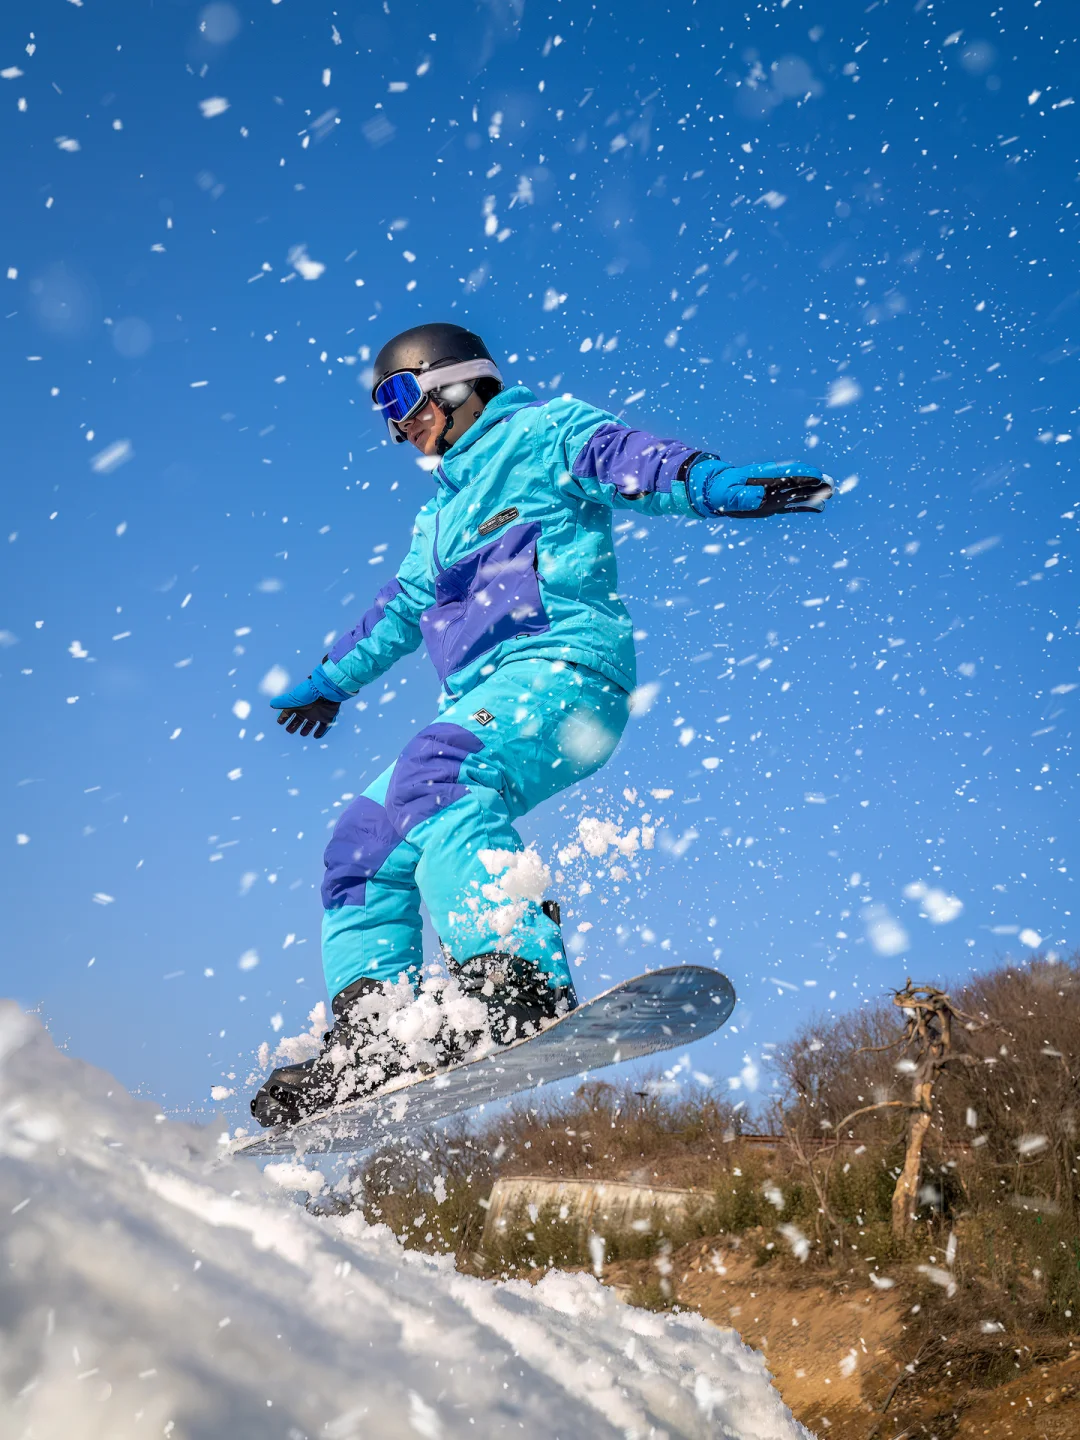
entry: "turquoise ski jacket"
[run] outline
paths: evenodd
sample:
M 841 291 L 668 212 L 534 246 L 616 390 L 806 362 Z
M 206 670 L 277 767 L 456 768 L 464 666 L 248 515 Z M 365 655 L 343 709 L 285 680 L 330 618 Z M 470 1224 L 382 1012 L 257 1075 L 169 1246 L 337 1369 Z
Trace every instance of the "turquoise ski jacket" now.
M 631 620 L 619 596 L 611 528 L 613 508 L 654 515 L 694 515 L 686 487 L 689 467 L 702 451 L 631 428 L 604 411 L 572 397 L 541 401 L 526 387 L 515 386 L 496 395 L 464 436 L 447 451 L 435 473 L 437 492 L 416 517 L 411 548 L 393 580 L 384 586 L 355 628 L 335 641 L 321 670 L 343 693 L 354 694 L 424 642 L 450 702 L 471 690 L 506 660 L 537 657 L 583 664 L 628 691 L 634 689 L 636 669 Z

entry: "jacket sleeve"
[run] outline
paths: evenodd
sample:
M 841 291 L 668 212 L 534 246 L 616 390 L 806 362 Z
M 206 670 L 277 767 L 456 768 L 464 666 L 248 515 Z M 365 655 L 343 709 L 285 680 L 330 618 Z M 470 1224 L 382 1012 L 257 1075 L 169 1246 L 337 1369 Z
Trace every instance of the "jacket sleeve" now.
M 330 680 L 342 690 L 354 695 L 397 661 L 418 648 L 423 638 L 419 617 L 435 602 L 426 560 L 426 543 L 418 524 L 410 549 L 396 576 L 379 590 L 371 607 L 352 630 L 339 637 L 332 646 L 322 668 Z
M 686 472 L 702 451 L 628 426 L 610 414 L 576 399 L 557 399 L 542 407 L 538 438 L 542 459 L 560 484 L 571 488 L 587 500 L 651 515 L 695 516 L 687 494 Z

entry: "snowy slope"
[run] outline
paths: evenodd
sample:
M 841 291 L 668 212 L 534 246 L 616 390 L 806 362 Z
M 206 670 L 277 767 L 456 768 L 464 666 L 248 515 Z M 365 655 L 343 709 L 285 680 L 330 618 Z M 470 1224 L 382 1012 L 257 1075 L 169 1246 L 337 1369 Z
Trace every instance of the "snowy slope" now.
M 770 1387 L 761 1356 L 696 1316 L 661 1316 L 627 1307 L 590 1277 L 553 1275 L 537 1286 L 489 1283 L 457 1274 L 451 1264 L 402 1251 L 390 1232 L 357 1220 L 313 1219 L 248 1161 L 215 1165 L 215 1136 L 163 1118 L 151 1104 L 135 1101 L 107 1075 L 57 1052 L 41 1025 L 7 1001 L 0 1006 L 0 1438 L 109 1440 L 168 1435 L 177 1440 L 390 1440 L 394 1437 L 589 1437 L 724 1437 L 728 1440 L 797 1440 L 807 1436 Z

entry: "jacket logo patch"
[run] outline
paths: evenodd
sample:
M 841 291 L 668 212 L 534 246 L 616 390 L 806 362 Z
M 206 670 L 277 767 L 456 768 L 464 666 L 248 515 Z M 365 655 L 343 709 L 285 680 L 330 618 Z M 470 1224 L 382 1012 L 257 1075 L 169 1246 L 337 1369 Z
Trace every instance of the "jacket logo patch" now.
M 519 511 L 517 507 L 510 507 L 497 513 L 480 524 L 478 528 L 478 535 L 484 537 L 519 517 Z
M 470 717 L 481 725 L 486 726 L 494 720 L 494 715 L 486 709 L 480 709 Z

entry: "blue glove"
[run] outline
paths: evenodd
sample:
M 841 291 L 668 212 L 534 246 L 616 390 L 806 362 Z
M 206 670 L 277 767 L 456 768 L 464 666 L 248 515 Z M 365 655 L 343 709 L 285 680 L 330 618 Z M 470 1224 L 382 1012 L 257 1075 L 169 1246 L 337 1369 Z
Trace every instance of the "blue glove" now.
M 780 513 L 807 511 L 820 512 L 833 492 L 832 482 L 818 467 L 800 462 L 763 463 L 744 466 L 734 466 L 714 456 L 702 455 L 691 464 L 686 480 L 688 495 L 693 509 L 701 516 L 731 515 L 760 517 Z
M 277 720 L 291 734 L 298 732 L 304 737 L 314 732 L 314 739 L 321 739 L 336 720 L 339 706 L 349 695 L 332 682 L 320 665 L 315 667 L 310 677 L 301 681 L 290 690 L 271 699 L 271 706 L 282 711 Z

